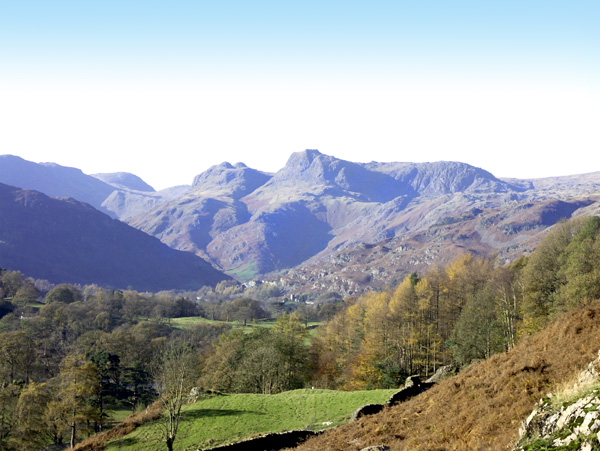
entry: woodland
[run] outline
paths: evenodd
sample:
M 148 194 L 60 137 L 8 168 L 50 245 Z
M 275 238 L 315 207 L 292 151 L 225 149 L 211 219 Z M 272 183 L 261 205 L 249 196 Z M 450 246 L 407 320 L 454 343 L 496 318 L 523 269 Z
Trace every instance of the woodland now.
M 193 292 L 140 293 L 132 290 L 108 290 L 97 286 L 51 285 L 14 271 L 2 270 L 0 279 L 0 450 L 40 449 L 50 445 L 74 444 L 111 426 L 110 412 L 118 410 L 138 411 L 161 399 L 165 422 L 163 441 L 172 450 L 182 406 L 191 387 L 201 387 L 204 393 L 219 392 L 273 394 L 304 387 L 352 390 L 399 387 L 409 374 L 431 375 L 442 365 L 453 364 L 460 368 L 515 347 L 525 337 L 542 329 L 562 313 L 600 299 L 600 218 L 594 216 L 559 222 L 534 251 L 503 267 L 490 258 L 465 253 L 446 266 L 432 266 L 424 273 L 414 273 L 388 289 L 343 299 L 335 296 L 323 297 L 312 306 L 301 302 L 283 302 L 282 294 L 268 286 L 246 289 L 231 280 Z M 178 327 L 177 318 L 204 318 L 189 327 Z

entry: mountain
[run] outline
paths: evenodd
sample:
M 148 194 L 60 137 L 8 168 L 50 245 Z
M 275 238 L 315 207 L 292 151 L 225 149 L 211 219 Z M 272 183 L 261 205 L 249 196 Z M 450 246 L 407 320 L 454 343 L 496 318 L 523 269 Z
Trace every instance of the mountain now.
M 132 190 L 123 186 L 115 190 L 103 200 L 100 209 L 108 211 L 110 215 L 121 220 L 125 220 L 131 217 L 144 213 L 152 208 L 169 200 L 183 196 L 189 189 L 189 185 L 182 185 L 169 188 L 156 192 L 142 191 Z
M 533 248 L 546 229 L 562 218 L 580 214 L 592 214 L 597 205 L 597 199 L 590 197 L 598 188 L 599 174 L 556 180 L 503 180 L 482 169 L 458 162 L 406 163 L 358 163 L 342 160 L 314 150 L 293 153 L 284 167 L 274 174 L 266 174 L 239 164 L 222 163 L 197 176 L 190 191 L 184 195 L 127 220 L 129 224 L 157 237 L 173 247 L 194 252 L 210 260 L 217 266 L 243 279 L 271 273 L 286 291 L 337 290 L 341 294 L 349 294 L 392 282 L 406 273 L 423 269 L 434 262 L 442 263 L 465 251 L 487 254 L 496 253 L 508 260 L 520 250 Z
M 118 172 L 114 173 L 104 173 L 92 174 L 92 176 L 119 189 L 134 190 L 144 192 L 155 192 L 154 188 L 153 188 L 136 175 L 124 172 Z
M 195 255 L 173 249 L 154 238 L 98 211 L 89 205 L 70 198 L 64 199 L 51 198 L 37 191 L 27 190 L 0 184 L 0 267 L 21 271 L 29 276 L 57 283 L 97 284 L 114 288 L 125 289 L 129 287 L 141 291 L 156 291 L 174 289 L 197 289 L 205 285 L 214 285 L 229 278 Z
M 167 200 L 181 196 L 190 186 L 179 186 L 157 192 L 136 175 L 122 172 L 86 175 L 79 169 L 63 166 L 53 163 L 34 163 L 13 155 L 0 155 L 0 182 L 12 186 L 39 191 L 51 197 L 70 197 L 86 203 L 114 218 L 123 219 L 139 214 Z
M 159 238 L 164 242 L 175 248 L 192 252 L 212 260 L 211 256 L 206 250 L 216 237 L 224 234 L 230 229 L 244 224 L 250 219 L 251 215 L 246 204 L 239 200 L 264 184 L 271 178 L 270 174 L 255 170 L 239 163 L 235 165 L 223 163 L 212 167 L 195 178 L 191 188 L 181 196 L 157 206 L 140 215 L 126 220 L 129 224 Z
M 501 262 L 509 262 L 522 253 L 533 250 L 548 229 L 559 220 L 573 216 L 600 214 L 600 173 L 541 179 L 499 179 L 487 171 L 460 162 L 444 161 L 426 163 L 382 162 L 359 163 L 347 161 L 310 149 L 292 154 L 284 167 L 275 173 L 267 173 L 239 164 L 221 163 L 196 176 L 191 186 L 184 185 L 157 192 L 135 175 L 124 173 L 86 175 L 77 169 L 50 164 L 36 164 L 11 156 L 0 157 L 0 183 L 12 180 L 14 186 L 36 188 L 49 195 L 73 197 L 126 222 L 130 225 L 158 238 L 172 248 L 192 252 L 242 280 L 260 277 L 277 282 L 286 293 L 319 293 L 334 291 L 343 296 L 393 284 L 410 272 L 425 270 L 434 263 L 444 264 L 463 252 L 498 256 Z
M 0 182 L 12 186 L 39 191 L 49 196 L 56 197 L 71 197 L 80 201 L 88 203 L 97 209 L 111 215 L 111 212 L 102 207 L 102 203 L 116 188 L 94 177 L 85 174 L 79 169 L 61 166 L 54 163 L 34 163 L 13 155 L 0 155 Z

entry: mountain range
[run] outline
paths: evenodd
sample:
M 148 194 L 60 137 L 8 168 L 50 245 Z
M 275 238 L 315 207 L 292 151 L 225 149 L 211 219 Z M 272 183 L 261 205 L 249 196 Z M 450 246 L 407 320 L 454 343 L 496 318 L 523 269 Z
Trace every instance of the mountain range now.
M 285 291 L 292 293 L 333 291 L 347 295 L 392 283 L 410 272 L 423 270 L 435 263 L 443 264 L 464 251 L 498 256 L 501 262 L 507 262 L 533 249 L 548 228 L 563 218 L 600 213 L 600 173 L 544 179 L 500 179 L 485 170 L 458 162 L 404 163 L 358 163 L 342 160 L 315 150 L 306 150 L 291 155 L 286 165 L 275 173 L 266 173 L 239 163 L 233 165 L 226 162 L 212 167 L 195 177 L 193 183 L 157 192 L 136 176 L 126 173 L 86 175 L 76 169 L 50 164 L 36 164 L 11 156 L 0 156 L 0 182 L 39 191 L 51 196 L 70 196 L 161 240 L 172 248 L 193 253 L 241 280 L 259 278 L 276 280 Z

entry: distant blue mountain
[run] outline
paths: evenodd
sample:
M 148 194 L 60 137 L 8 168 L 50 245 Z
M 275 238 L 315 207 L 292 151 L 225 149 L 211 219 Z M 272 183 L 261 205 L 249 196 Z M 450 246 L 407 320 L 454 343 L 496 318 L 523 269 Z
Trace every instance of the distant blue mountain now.
M 124 289 L 131 288 L 141 291 L 155 291 L 175 289 L 198 289 L 205 285 L 213 285 L 230 278 L 194 254 L 171 248 L 152 237 L 96 210 L 89 205 L 70 198 L 64 199 L 51 198 L 37 191 L 27 190 L 0 184 L 0 267 L 21 271 L 28 276 L 58 283 L 96 284 L 112 288 Z
M 54 163 L 34 163 L 13 155 L 0 155 L 0 182 L 11 186 L 38 191 L 53 197 L 70 197 L 88 203 L 97 209 L 114 217 L 113 213 L 102 207 L 102 203 L 116 188 L 96 178 L 85 174 L 79 169 L 61 166 Z

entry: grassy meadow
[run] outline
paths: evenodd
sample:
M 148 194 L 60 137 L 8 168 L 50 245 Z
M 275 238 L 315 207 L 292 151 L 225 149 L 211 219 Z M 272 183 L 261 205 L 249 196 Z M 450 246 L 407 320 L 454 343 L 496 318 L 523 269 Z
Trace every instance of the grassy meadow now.
M 371 403 L 384 403 L 396 390 L 378 390 L 347 392 L 315 389 L 301 389 L 273 395 L 247 394 L 222 395 L 202 400 L 187 406 L 175 444 L 175 450 L 193 450 L 207 448 L 238 441 L 271 432 L 279 432 L 300 429 L 320 430 L 346 423 L 354 411 L 360 406 Z M 155 421 L 143 425 L 127 436 L 108 443 L 105 449 L 110 451 L 125 450 L 164 450 L 165 446 L 160 440 L 160 427 Z

